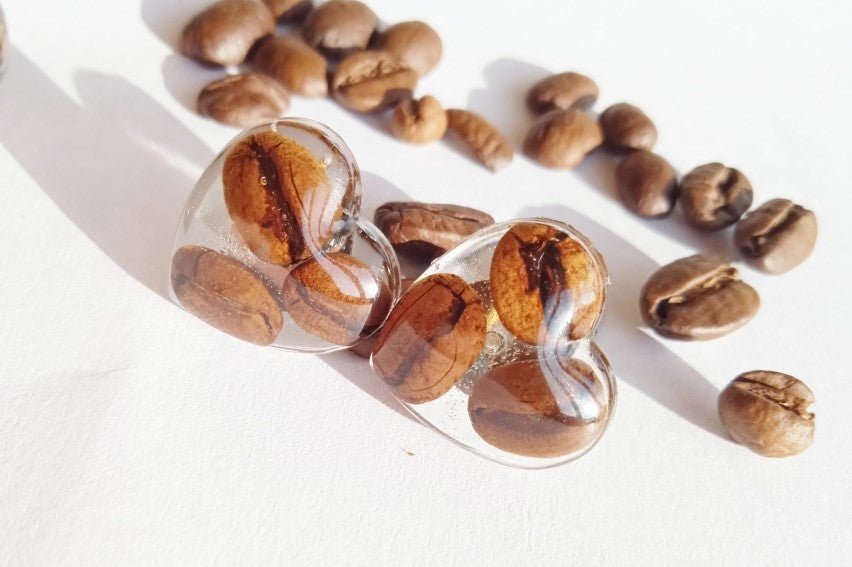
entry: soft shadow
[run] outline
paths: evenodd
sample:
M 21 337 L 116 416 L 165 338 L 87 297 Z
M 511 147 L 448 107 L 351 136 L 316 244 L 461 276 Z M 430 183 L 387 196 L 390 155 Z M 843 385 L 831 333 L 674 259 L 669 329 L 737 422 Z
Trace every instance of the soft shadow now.
M 173 54 L 166 57 L 161 66 L 161 71 L 165 87 L 172 96 L 183 106 L 192 113 L 196 113 L 198 94 L 206 85 L 227 75 L 227 71 L 223 68 L 205 67 L 190 59 L 179 54 Z
M 387 407 L 407 418 L 416 421 L 411 414 L 393 395 L 390 390 L 372 370 L 367 360 L 347 351 L 340 351 L 319 356 L 319 358 L 343 377 L 367 394 L 380 402 Z
M 543 216 L 570 224 L 591 239 L 606 261 L 612 282 L 607 291 L 606 311 L 597 336 L 597 340 L 611 362 L 617 376 L 626 381 L 671 411 L 718 437 L 729 440 L 719 421 L 716 408 L 718 389 L 707 379 L 646 332 L 638 307 L 639 291 L 646 280 L 659 266 L 650 258 L 626 240 L 582 214 L 565 206 L 553 204 L 520 209 L 517 214 L 521 217 Z
M 182 162 L 200 170 L 213 158 L 212 151 L 139 88 L 120 78 L 91 71 L 77 71 L 75 82 L 82 104 L 71 99 L 23 54 L 13 47 L 11 54 L 13 69 L 6 77 L 0 93 L 0 141 L 58 207 L 108 256 L 130 275 L 160 295 L 166 297 L 168 257 L 175 228 L 186 197 L 195 182 L 192 177 L 171 162 Z

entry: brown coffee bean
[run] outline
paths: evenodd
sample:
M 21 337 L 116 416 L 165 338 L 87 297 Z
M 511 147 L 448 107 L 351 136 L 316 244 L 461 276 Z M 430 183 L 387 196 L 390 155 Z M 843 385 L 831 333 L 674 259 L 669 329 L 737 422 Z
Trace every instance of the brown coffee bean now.
M 807 411 L 810 404 L 814 403 L 814 395 L 802 381 L 783 373 L 774 371 L 758 370 L 740 374 L 719 394 L 718 409 L 721 421 L 734 440 L 760 455 L 771 457 L 785 457 L 795 455 L 805 450 L 812 442 L 815 426 L 815 415 Z
M 272 78 L 256 73 L 248 73 L 228 76 L 212 82 L 204 87 L 198 96 L 197 107 L 199 114 L 210 117 L 222 123 L 239 127 L 248 127 L 263 121 L 278 118 L 284 115 L 289 107 L 289 97 L 286 89 Z
M 653 274 L 642 288 L 640 296 L 640 311 L 645 322 L 660 335 L 670 338 L 686 340 L 706 340 L 720 337 L 741 327 L 753 317 L 759 308 L 760 300 L 756 291 L 747 284 L 741 281 L 737 272 L 724 258 L 713 255 L 696 255 L 680 259 L 662 267 Z
M 258 0 L 220 0 L 194 17 L 183 30 L 180 49 L 183 54 L 204 63 L 223 66 L 236 65 L 243 62 L 254 44 L 260 39 L 273 33 L 275 29 L 275 18 L 268 8 Z
M 539 163 L 548 167 L 571 169 L 579 165 L 587 154 L 602 143 L 603 137 L 599 126 L 596 121 L 583 111 L 578 109 L 554 111 L 540 118 L 529 132 L 524 142 L 523 149 L 525 154 Z
M 374 214 L 374 223 L 385 235 L 398 253 L 417 260 L 430 261 L 457 245 L 479 229 L 494 223 L 494 219 L 486 213 L 472 208 L 448 204 L 434 204 L 418 202 L 389 202 L 379 207 Z
M 226 206 L 237 230 L 251 250 L 265 261 L 285 266 L 311 256 L 322 248 L 331 238 L 342 215 L 341 197 L 332 187 L 323 163 L 306 148 L 294 140 L 272 131 L 250 135 L 236 143 L 226 156 L 222 173 Z
M 633 212 L 644 217 L 664 217 L 670 214 L 674 206 L 677 194 L 677 178 L 671 165 L 663 158 L 655 154 L 642 150 L 632 152 L 623 158 L 616 168 L 616 184 L 623 203 Z
M 310 13 L 313 8 L 313 4 L 312 0 L 264 0 L 265 4 L 277 19 L 282 22 L 301 22 Z
M 303 24 L 302 33 L 303 37 L 308 44 L 330 55 L 340 56 L 352 51 L 366 48 L 377 23 L 377 18 L 373 11 L 364 3 L 354 0 L 330 0 L 321 4 L 309 14 Z
M 601 436 L 609 415 L 609 397 L 607 391 L 590 366 L 578 360 L 565 358 L 518 361 L 495 367 L 477 379 L 472 388 L 468 402 L 468 410 L 473 428 L 486 442 L 505 451 L 530 457 L 549 458 L 563 456 L 589 448 Z
M 378 327 L 384 323 L 385 317 L 392 306 L 392 293 L 384 286 L 382 292 L 375 303 L 374 312 L 382 315 L 380 319 L 378 316 L 369 318 L 368 324 L 365 328 L 363 335 L 367 335 L 374 332 Z M 349 349 L 353 354 L 369 360 L 379 333 L 375 333 L 370 336 L 365 337 Z M 416 279 L 408 278 L 403 278 L 400 282 L 400 294 L 404 294 L 414 283 Z
M 408 403 L 417 404 L 435 400 L 451 389 L 473 365 L 485 343 L 486 325 L 485 309 L 481 300 L 469 284 L 454 274 L 434 274 L 417 282 L 404 294 L 391 312 L 376 341 L 371 359 L 374 371 L 392 387 L 397 397 Z
M 744 175 L 738 170 L 727 167 L 720 163 L 710 163 L 696 168 L 686 175 L 681 181 L 679 189 L 679 198 L 685 218 L 691 225 L 703 230 L 717 230 L 735 223 L 751 206 L 753 195 L 752 187 Z
M 380 35 L 376 44 L 376 48 L 390 52 L 404 64 L 412 69 L 421 76 L 427 73 L 436 66 L 442 55 L 442 42 L 436 31 L 426 23 L 419 21 L 409 21 L 392 25 Z
M 535 84 L 528 93 L 527 98 L 528 107 L 536 114 L 542 114 L 556 109 L 565 110 L 572 108 L 589 109 L 597 99 L 599 92 L 598 86 L 591 78 L 574 72 L 566 72 L 548 77 Z
M 416 101 L 412 99 L 403 100 L 395 107 L 391 120 L 391 130 L 395 137 L 411 143 L 421 144 L 431 142 L 440 139 L 446 131 L 448 120 L 446 112 L 440 103 L 434 97 L 427 95 Z
M 513 152 L 511 145 L 499 131 L 489 122 L 481 116 L 470 111 L 458 109 L 447 109 L 448 124 L 447 131 L 453 133 L 467 148 L 471 150 L 478 161 L 493 171 L 498 171 L 512 162 Z
M 402 100 L 410 98 L 417 82 L 417 76 L 414 71 L 405 66 L 389 53 L 378 51 L 364 51 L 351 54 L 342 60 L 335 71 L 331 84 L 333 97 L 345 107 L 356 112 L 374 112 L 391 106 Z
M 657 139 L 657 131 L 653 122 L 636 106 L 626 103 L 618 103 L 609 107 L 600 115 L 598 120 L 604 135 L 605 144 L 614 149 L 625 150 L 635 149 L 651 151 Z
M 817 223 L 814 213 L 786 199 L 773 199 L 748 214 L 738 222 L 734 234 L 734 240 L 739 250 L 750 264 L 766 273 L 777 274 L 785 272 L 802 263 L 811 253 L 815 245 L 817 234 Z
M 534 223 L 517 223 L 501 238 L 495 249 L 490 268 L 491 289 L 495 308 L 504 326 L 522 341 L 532 344 L 544 344 L 566 335 L 572 340 L 580 339 L 590 334 L 602 312 L 605 285 L 601 268 L 577 240 L 549 225 Z
M 327 65 L 324 57 L 318 52 L 297 38 L 285 36 L 269 37 L 262 42 L 253 59 L 256 69 L 278 80 L 287 90 L 298 95 L 309 97 L 323 97 L 327 95 L 328 86 L 327 77 Z
M 217 329 L 243 340 L 261 345 L 271 344 L 280 332 L 283 322 L 281 311 L 272 295 L 259 277 L 240 261 L 210 249 L 191 245 L 180 248 L 175 252 L 172 262 L 171 278 L 172 288 L 179 302 L 191 313 Z
M 374 313 L 377 301 L 382 295 L 382 285 L 369 266 L 356 258 L 345 253 L 335 252 L 327 255 L 319 254 L 300 263 L 292 269 L 283 283 L 281 293 L 286 311 L 302 329 L 333 344 L 348 345 L 356 341 L 372 323 L 370 318 L 382 320 L 391 306 L 385 300 L 382 313 Z

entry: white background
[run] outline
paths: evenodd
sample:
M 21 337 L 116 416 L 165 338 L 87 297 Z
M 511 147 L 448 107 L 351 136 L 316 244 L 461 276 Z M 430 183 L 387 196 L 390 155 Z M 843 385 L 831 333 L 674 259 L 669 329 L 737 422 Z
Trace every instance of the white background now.
M 494 175 L 445 143 L 413 148 L 388 136 L 384 118 L 353 115 L 329 101 L 294 100 L 290 112 L 327 123 L 349 143 L 364 173 L 365 214 L 386 200 L 406 198 L 478 206 L 500 220 L 542 214 L 572 223 L 592 237 L 608 261 L 613 279 L 599 340 L 619 376 L 620 399 L 611 427 L 597 448 L 574 464 L 539 472 L 514 470 L 477 458 L 404 416 L 361 359 L 344 352 L 321 358 L 246 345 L 201 323 L 165 299 L 170 243 L 182 204 L 202 170 L 237 131 L 198 117 L 191 110 L 199 88 L 222 74 L 174 54 L 181 27 L 206 1 L 38 2 L 3 0 L 13 44 L 6 76 L 0 83 L 0 175 L 3 221 L 0 225 L 0 564 L 420 564 L 727 565 L 852 564 L 849 347 L 852 180 L 852 40 L 849 2 L 667 2 L 662 0 L 587 2 L 374 1 L 373 8 L 385 22 L 424 18 L 442 34 L 446 56 L 437 69 L 419 83 L 418 94 L 435 94 L 446 106 L 471 108 L 495 122 L 518 147 L 531 121 L 523 105 L 524 91 L 548 72 L 575 70 L 592 76 L 602 88 L 597 110 L 625 99 L 653 117 L 661 134 L 656 149 L 682 172 L 716 159 L 741 169 L 754 184 L 756 204 L 775 197 L 789 197 L 816 211 L 821 229 L 817 249 L 804 265 L 774 278 L 737 264 L 762 297 L 761 311 L 744 329 L 709 343 L 682 343 L 659 339 L 642 328 L 636 304 L 639 287 L 656 267 L 697 251 L 717 250 L 734 256 L 729 233 L 698 235 L 677 217 L 653 222 L 628 214 L 614 197 L 611 160 L 599 154 L 574 172 L 544 170 L 519 154 L 508 168 Z M 816 393 L 817 439 L 805 453 L 783 461 L 761 458 L 727 440 L 715 415 L 716 392 L 737 374 L 755 368 L 781 369 L 806 381 Z

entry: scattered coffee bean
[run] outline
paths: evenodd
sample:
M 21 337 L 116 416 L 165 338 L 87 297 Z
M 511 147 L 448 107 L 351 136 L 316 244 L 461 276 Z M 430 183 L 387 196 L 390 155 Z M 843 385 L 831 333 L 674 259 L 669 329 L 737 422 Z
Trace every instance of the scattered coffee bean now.
M 448 124 L 447 131 L 454 134 L 471 150 L 478 161 L 493 171 L 497 171 L 511 163 L 513 156 L 512 147 L 502 134 L 489 122 L 479 115 L 466 110 L 456 109 L 447 109 Z
M 664 158 L 649 152 L 640 150 L 632 152 L 623 158 L 616 168 L 616 184 L 623 203 L 633 212 L 644 217 L 664 217 L 670 214 L 674 206 L 677 194 L 677 178 L 671 165 Z
M 409 21 L 396 24 L 390 27 L 379 36 L 376 45 L 377 49 L 388 51 L 421 76 L 427 73 L 436 66 L 442 55 L 442 42 L 436 31 L 426 23 L 418 21 Z
M 312 0 L 264 0 L 264 2 L 276 18 L 281 22 L 296 23 L 301 22 L 310 13 L 313 8 L 313 4 Z
M 383 306 L 384 312 L 372 313 L 382 292 L 382 286 L 369 266 L 356 258 L 344 253 L 336 252 L 326 255 L 319 254 L 300 263 L 291 270 L 282 287 L 282 297 L 286 311 L 302 329 L 331 343 L 341 345 L 353 344 L 364 333 L 371 317 L 383 319 L 390 307 L 389 302 L 385 301 Z
M 374 219 L 375 224 L 385 235 L 398 253 L 422 261 L 430 261 L 457 245 L 479 229 L 494 223 L 494 219 L 488 214 L 478 210 L 457 205 L 414 202 L 389 202 L 379 207 L 375 212 Z
M 377 24 L 377 17 L 367 5 L 355 0 L 330 0 L 321 4 L 309 14 L 303 24 L 302 33 L 303 37 L 308 44 L 325 52 L 330 55 L 339 56 L 355 50 L 365 49 Z
M 565 110 L 573 108 L 589 109 L 597 99 L 599 92 L 598 86 L 591 78 L 574 72 L 566 72 L 548 77 L 535 84 L 528 93 L 527 98 L 528 107 L 536 114 L 542 114 L 556 109 Z
M 601 269 L 583 246 L 574 238 L 548 225 L 535 223 L 517 223 L 499 241 L 494 252 L 490 269 L 491 290 L 495 308 L 504 326 L 522 341 L 532 344 L 547 344 L 566 335 L 572 340 L 580 339 L 590 334 L 602 312 L 605 285 Z
M 744 175 L 738 170 L 727 167 L 720 163 L 710 163 L 694 169 L 681 180 L 679 191 L 679 198 L 685 218 L 691 225 L 703 230 L 717 230 L 735 223 L 751 206 L 753 195 L 752 187 Z
M 289 91 L 295 94 L 308 97 L 323 97 L 327 95 L 328 88 L 327 73 L 327 65 L 324 57 L 318 52 L 297 38 L 285 36 L 269 37 L 263 41 L 256 53 L 253 60 L 257 70 L 276 79 Z
M 418 101 L 411 99 L 402 100 L 394 110 L 391 121 L 391 130 L 395 137 L 411 143 L 421 144 L 431 142 L 440 139 L 446 131 L 448 122 L 446 111 L 436 98 L 426 95 Z
M 382 314 L 382 318 L 376 317 L 371 317 L 363 333 L 365 337 L 349 349 L 353 354 L 369 360 L 379 333 L 375 333 L 370 336 L 366 336 L 373 332 L 383 324 L 385 320 L 385 316 L 392 306 L 392 299 L 391 294 L 387 288 L 383 288 L 383 291 L 377 300 L 374 308 L 374 312 Z M 400 282 L 400 294 L 404 294 L 414 283 L 416 279 L 408 278 L 403 278 Z
M 199 114 L 210 117 L 222 123 L 239 127 L 248 127 L 263 121 L 282 117 L 289 107 L 289 97 L 286 89 L 272 78 L 256 73 L 248 73 L 224 77 L 205 86 L 199 94 L 197 104 Z
M 562 456 L 589 448 L 603 432 L 609 413 L 609 404 L 607 392 L 591 368 L 580 360 L 551 358 L 547 359 L 517 361 L 495 367 L 476 380 L 468 399 L 468 410 L 473 428 L 486 442 L 505 451 L 530 457 L 549 458 Z
M 737 247 L 749 263 L 762 271 L 773 274 L 783 273 L 797 266 L 810 255 L 815 245 L 817 234 L 817 222 L 813 212 L 786 199 L 773 199 L 752 211 L 739 221 L 735 229 L 734 238 Z
M 760 300 L 756 291 L 747 284 L 741 281 L 737 272 L 724 258 L 713 255 L 696 255 L 680 259 L 662 267 L 653 274 L 642 288 L 640 295 L 641 314 L 646 323 L 659 334 L 669 338 L 685 340 L 706 340 L 720 337 L 741 327 L 753 317 L 759 308 Z
M 261 345 L 271 344 L 280 332 L 283 322 L 281 311 L 272 295 L 259 277 L 240 261 L 210 249 L 199 246 L 189 245 L 178 249 L 173 256 L 171 275 L 172 288 L 180 303 L 191 313 L 219 330 L 246 341 Z
M 260 39 L 273 33 L 275 29 L 275 18 L 266 5 L 258 0 L 220 0 L 193 18 L 182 31 L 181 52 L 185 55 L 204 63 L 223 66 L 236 65 L 243 62 L 254 44 Z
M 417 282 L 404 294 L 391 312 L 376 341 L 371 359 L 374 371 L 390 385 L 401 400 L 414 404 L 424 403 L 437 399 L 451 389 L 471 367 L 484 346 L 486 333 L 485 306 L 470 285 L 454 274 L 434 274 Z
M 571 169 L 577 166 L 589 152 L 602 143 L 603 139 L 602 133 L 597 122 L 582 110 L 573 108 L 568 110 L 556 110 L 539 118 L 529 132 L 524 142 L 523 149 L 525 154 L 539 163 L 548 167 Z
M 391 106 L 402 100 L 410 98 L 417 82 L 417 76 L 415 72 L 401 63 L 394 57 L 388 53 L 380 51 L 364 51 L 354 53 L 343 59 L 338 66 L 332 79 L 332 92 L 335 99 L 345 107 L 356 112 L 374 112 Z
M 789 375 L 774 371 L 757 370 L 740 374 L 719 394 L 718 409 L 721 421 L 734 440 L 760 455 L 771 457 L 788 457 L 804 451 L 812 442 L 815 426 L 815 415 L 807 411 L 815 396 L 804 383 Z
M 337 223 L 342 217 L 342 197 L 333 190 L 322 162 L 306 148 L 294 140 L 272 131 L 249 136 L 235 144 L 226 157 L 222 173 L 225 202 L 236 229 L 252 251 L 265 261 L 285 266 L 311 256 L 322 248 L 331 238 Z
M 651 119 L 637 107 L 628 103 L 618 103 L 607 108 L 599 117 L 599 123 L 603 132 L 605 142 L 610 148 L 622 150 L 637 149 L 651 151 L 657 139 L 657 130 Z

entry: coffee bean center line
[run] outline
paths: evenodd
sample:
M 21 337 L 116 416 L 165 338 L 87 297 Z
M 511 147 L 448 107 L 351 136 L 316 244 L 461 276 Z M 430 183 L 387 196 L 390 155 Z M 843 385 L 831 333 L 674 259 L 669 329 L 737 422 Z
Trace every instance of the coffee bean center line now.
M 184 281 L 189 283 L 190 286 L 214 297 L 228 308 L 241 315 L 252 316 L 260 315 L 269 331 L 272 332 L 273 328 L 270 321 L 267 316 L 254 310 L 248 309 L 243 304 L 238 302 L 233 299 L 226 296 L 219 292 L 213 291 L 185 277 Z
M 742 376 L 737 382 L 737 386 L 749 392 L 774 402 L 806 419 L 814 419 L 814 414 L 806 411 L 808 404 L 806 400 L 798 396 L 792 395 L 784 388 L 776 388 L 762 382 L 750 379 Z M 784 386 L 788 386 L 793 382 L 790 382 Z

